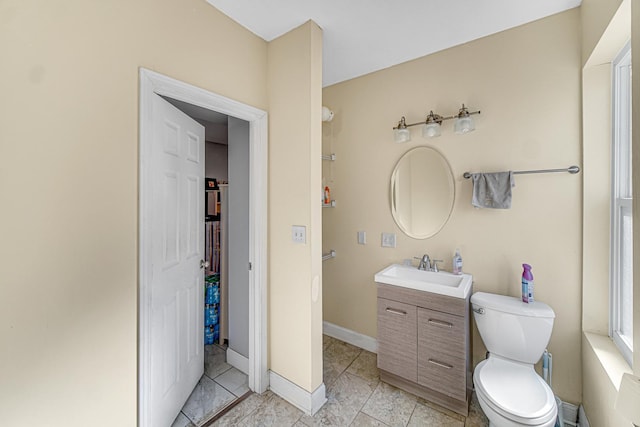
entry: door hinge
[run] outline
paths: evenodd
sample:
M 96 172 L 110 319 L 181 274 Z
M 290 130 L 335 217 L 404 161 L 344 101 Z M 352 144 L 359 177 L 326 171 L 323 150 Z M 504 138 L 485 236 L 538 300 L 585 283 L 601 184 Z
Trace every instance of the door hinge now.
M 252 264 L 250 261 L 248 264 L 248 270 L 251 271 L 252 269 Z

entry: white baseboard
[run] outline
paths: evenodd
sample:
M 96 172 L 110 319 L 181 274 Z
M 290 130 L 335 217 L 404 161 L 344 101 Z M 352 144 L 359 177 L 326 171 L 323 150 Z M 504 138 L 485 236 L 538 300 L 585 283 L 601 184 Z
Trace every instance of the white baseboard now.
M 580 405 L 578 411 L 578 425 L 581 427 L 590 427 L 583 405 Z
M 327 335 L 358 347 L 377 354 L 377 341 L 376 339 L 325 321 L 323 323 L 323 333 Z
M 249 359 L 246 357 L 236 352 L 230 348 L 227 348 L 226 355 L 227 363 L 244 373 L 244 374 L 249 375 Z
M 312 394 L 273 371 L 269 371 L 270 390 L 298 408 L 307 414 L 312 416 L 322 407 L 327 400 L 325 386 L 323 382 Z

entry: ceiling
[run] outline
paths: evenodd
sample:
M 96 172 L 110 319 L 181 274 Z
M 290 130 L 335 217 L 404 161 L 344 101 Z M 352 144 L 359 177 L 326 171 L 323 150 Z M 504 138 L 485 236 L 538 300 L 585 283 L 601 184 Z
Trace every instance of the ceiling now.
M 180 110 L 192 118 L 199 121 L 203 121 L 218 125 L 227 125 L 228 117 L 226 114 L 219 113 L 214 111 L 185 102 L 168 97 L 161 96 L 166 100 Z
M 237 22 L 266 41 L 270 41 L 311 19 L 323 29 L 323 86 L 328 86 L 461 44 L 579 6 L 581 0 L 459 0 L 438 1 L 432 0 L 206 0 L 212 5 Z
M 168 97 L 161 96 L 167 101 L 202 125 L 205 130 L 205 141 L 210 142 L 227 145 L 228 143 L 228 116 L 221 113 Z

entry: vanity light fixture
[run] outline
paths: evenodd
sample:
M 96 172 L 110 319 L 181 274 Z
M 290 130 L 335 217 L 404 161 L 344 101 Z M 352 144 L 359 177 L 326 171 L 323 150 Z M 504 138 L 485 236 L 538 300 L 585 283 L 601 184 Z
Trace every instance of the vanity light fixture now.
M 441 135 L 441 124 L 444 119 L 441 115 L 436 114 L 431 110 L 425 121 L 425 123 L 422 129 L 422 133 L 423 137 L 428 138 L 436 137 Z
M 394 129 L 393 136 L 394 134 L 394 142 L 398 143 L 402 143 L 410 141 L 411 137 L 409 130 L 406 124 L 405 117 L 403 116 L 396 127 L 392 128 Z
M 458 134 L 462 134 L 470 132 L 475 130 L 475 125 L 473 120 L 470 116 L 473 114 L 480 113 L 480 111 L 470 113 L 463 103 L 462 107 L 459 111 L 456 121 L 454 125 L 454 132 Z
M 431 111 L 423 122 L 407 124 L 404 116 L 402 117 L 397 126 L 393 128 L 394 132 L 394 141 L 397 143 L 407 142 L 411 140 L 411 136 L 408 128 L 417 125 L 423 125 L 422 134 L 423 138 L 431 138 L 441 136 L 441 125 L 443 121 L 451 119 L 456 119 L 454 126 L 454 132 L 458 134 L 463 134 L 475 130 L 475 125 L 471 115 L 480 114 L 481 110 L 470 112 L 463 103 L 457 115 L 444 117 Z

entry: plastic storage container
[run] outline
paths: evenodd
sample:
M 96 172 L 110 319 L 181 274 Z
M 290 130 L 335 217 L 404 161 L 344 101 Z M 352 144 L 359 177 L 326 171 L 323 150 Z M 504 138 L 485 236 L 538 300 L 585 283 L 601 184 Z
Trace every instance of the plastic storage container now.
M 458 275 L 462 274 L 462 269 L 463 263 L 462 258 L 460 254 L 460 250 L 456 248 L 455 254 L 453 258 L 452 265 L 452 270 L 454 274 Z

